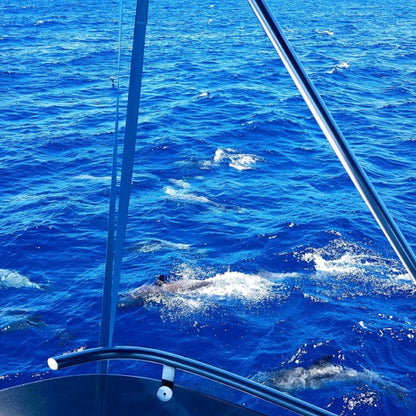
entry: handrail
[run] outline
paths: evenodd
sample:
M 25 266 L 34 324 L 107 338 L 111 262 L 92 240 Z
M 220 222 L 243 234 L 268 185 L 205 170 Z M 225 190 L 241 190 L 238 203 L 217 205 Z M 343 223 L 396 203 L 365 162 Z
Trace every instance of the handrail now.
M 115 359 L 131 359 L 152 362 L 173 367 L 187 372 L 201 376 L 244 392 L 292 411 L 305 416 L 335 416 L 335 414 L 304 401 L 228 371 L 185 357 L 175 354 L 150 348 L 129 346 L 119 346 L 117 347 L 93 348 L 82 351 L 49 358 L 47 363 L 51 369 L 55 370 L 96 361 Z
M 365 202 L 394 250 L 414 281 L 416 282 L 416 258 L 414 253 L 391 216 L 353 153 L 344 137 L 308 76 L 301 63 L 295 54 L 267 5 L 265 0 L 248 0 L 252 8 L 283 63 L 327 139 Z

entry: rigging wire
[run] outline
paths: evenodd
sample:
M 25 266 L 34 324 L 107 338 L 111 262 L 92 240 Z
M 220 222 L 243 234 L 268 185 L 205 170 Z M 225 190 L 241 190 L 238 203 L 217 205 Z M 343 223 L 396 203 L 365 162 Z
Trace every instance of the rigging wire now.
M 120 85 L 121 63 L 122 24 L 123 22 L 123 0 L 119 0 L 118 7 L 118 43 L 116 82 L 113 84 L 116 89 L 116 103 L 113 144 L 112 166 L 109 211 L 106 255 L 105 274 L 104 287 L 102 305 L 102 317 L 99 344 L 103 346 L 108 344 L 108 335 L 105 327 L 104 322 L 109 319 L 111 299 L 114 256 L 115 226 L 118 177 L 118 153 L 119 131 L 120 105 Z M 107 373 L 107 362 L 98 363 L 97 371 L 103 373 Z

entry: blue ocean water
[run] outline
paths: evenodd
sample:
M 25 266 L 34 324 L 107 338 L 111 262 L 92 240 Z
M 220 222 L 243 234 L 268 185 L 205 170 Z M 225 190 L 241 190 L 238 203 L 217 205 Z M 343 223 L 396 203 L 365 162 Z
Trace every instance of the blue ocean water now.
M 180 2 L 156 0 L 150 2 L 139 131 L 121 291 L 127 298 L 142 285 L 152 286 L 161 273 L 182 288 L 171 292 L 146 291 L 133 305 L 118 309 L 115 344 L 138 345 L 165 349 L 225 368 L 273 386 L 342 415 L 413 415 L 416 408 L 415 377 L 416 289 L 343 170 L 289 78 L 248 4 L 243 0 Z M 0 0 L 1 21 L 0 100 L 1 182 L 0 205 L 0 388 L 53 376 L 45 364 L 48 356 L 98 345 L 105 252 L 117 81 L 121 89 L 121 115 L 125 109 L 134 2 L 129 0 L 124 6 L 121 74 L 117 74 L 118 2 L 109 0 L 74 2 L 63 0 Z M 416 248 L 416 227 L 414 223 L 416 132 L 414 125 L 416 106 L 416 2 L 362 1 L 269 0 L 270 6 L 351 146 L 410 244 Z M 160 376 L 152 366 L 114 362 L 111 370 Z M 207 282 L 203 287 L 187 287 L 193 279 Z M 96 370 L 87 366 L 58 374 Z M 243 399 L 256 408 L 274 414 L 251 400 Z

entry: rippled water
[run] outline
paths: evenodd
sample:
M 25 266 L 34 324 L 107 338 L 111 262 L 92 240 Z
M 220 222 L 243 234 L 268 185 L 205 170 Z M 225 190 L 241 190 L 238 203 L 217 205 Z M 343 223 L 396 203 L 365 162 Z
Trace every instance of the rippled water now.
M 415 414 L 415 287 L 393 253 L 306 108 L 246 2 L 177 2 L 157 0 L 150 2 L 139 134 L 121 291 L 128 304 L 117 311 L 116 344 L 134 344 L 165 349 L 217 365 L 274 386 L 342 415 Z M 0 1 L 2 16 L 0 76 L 1 211 L 0 220 L 0 388 L 50 376 L 45 361 L 50 355 L 97 345 L 103 279 L 117 78 L 118 6 L 115 1 Z M 345 136 L 411 245 L 416 243 L 414 219 L 416 135 L 414 125 L 416 105 L 416 51 L 415 2 L 371 1 L 270 1 L 270 5 Z M 134 3 L 127 1 L 124 10 L 121 73 L 121 114 L 125 106 Z M 161 376 L 151 368 L 127 363 L 113 365 L 113 371 L 142 371 L 153 377 Z M 161 273 L 173 284 L 159 291 L 154 284 Z M 94 366 L 70 371 L 94 371 Z

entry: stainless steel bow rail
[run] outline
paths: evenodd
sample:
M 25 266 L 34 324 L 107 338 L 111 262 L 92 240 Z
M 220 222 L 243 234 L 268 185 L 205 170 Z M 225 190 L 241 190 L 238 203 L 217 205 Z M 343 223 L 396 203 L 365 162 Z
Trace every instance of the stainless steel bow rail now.
M 162 387 L 168 387 L 157 392 L 161 401 L 165 395 L 169 401 L 170 389 L 173 385 L 174 368 L 209 379 L 264 400 L 299 414 L 307 416 L 335 416 L 335 414 L 326 410 L 251 380 L 225 370 L 188 358 L 175 354 L 159 350 L 142 347 L 119 346 L 117 347 L 94 348 L 50 358 L 48 360 L 48 364 L 52 371 L 72 366 L 98 361 L 105 361 L 115 359 L 130 359 L 157 363 L 164 366 L 163 374 L 170 374 L 170 380 L 162 376 Z

